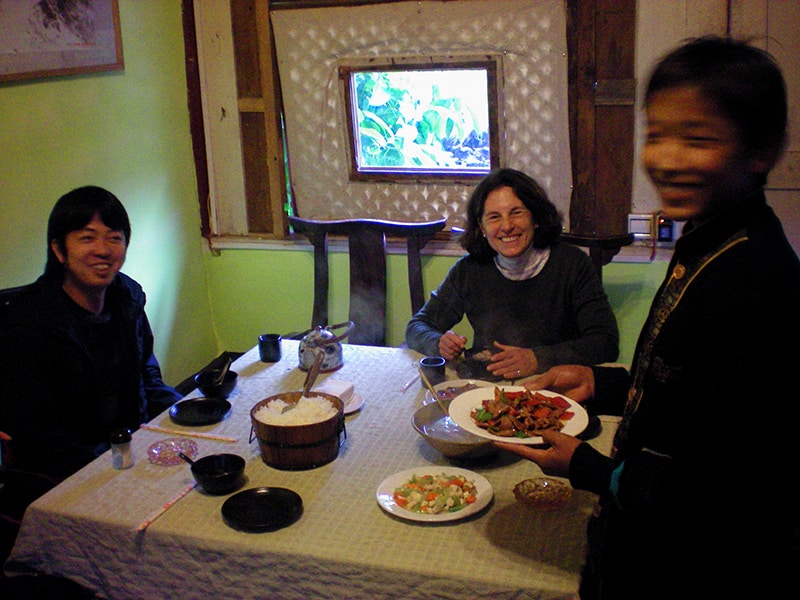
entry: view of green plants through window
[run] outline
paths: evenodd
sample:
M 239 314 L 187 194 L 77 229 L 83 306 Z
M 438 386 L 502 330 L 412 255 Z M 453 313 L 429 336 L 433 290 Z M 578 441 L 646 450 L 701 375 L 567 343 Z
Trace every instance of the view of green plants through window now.
M 487 72 L 482 69 L 361 71 L 352 73 L 357 113 L 359 147 L 356 160 L 359 170 L 416 171 L 486 173 L 491 167 Z

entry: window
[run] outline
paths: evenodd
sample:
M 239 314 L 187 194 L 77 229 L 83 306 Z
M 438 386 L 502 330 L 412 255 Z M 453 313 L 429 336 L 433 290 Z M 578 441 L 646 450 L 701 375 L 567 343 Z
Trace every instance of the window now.
M 287 229 L 284 147 L 289 155 L 289 186 L 300 215 L 317 217 L 370 216 L 406 221 L 446 216 L 450 225 L 459 227 L 464 205 L 474 184 L 474 178 L 441 182 L 397 181 L 360 181 L 350 179 L 347 131 L 338 67 L 345 56 L 377 61 L 386 56 L 502 55 L 502 107 L 496 106 L 504 130 L 497 133 L 501 163 L 530 173 L 546 188 L 551 199 L 581 232 L 607 234 L 626 230 L 631 165 L 627 121 L 620 113 L 634 110 L 631 102 L 603 96 L 601 109 L 614 115 L 595 115 L 595 81 L 609 88 L 605 79 L 630 79 L 626 72 L 612 72 L 606 63 L 627 62 L 636 3 L 628 0 L 608 4 L 554 0 L 523 0 L 513 3 L 492 3 L 474 0 L 411 3 L 386 0 L 236 0 L 184 0 L 187 31 L 196 32 L 196 42 L 187 34 L 187 72 L 196 74 L 197 85 L 190 87 L 196 155 L 207 160 L 197 160 L 203 231 L 216 247 L 256 247 L 263 238 L 283 238 Z M 605 126 L 595 137 L 595 123 Z
M 501 116 L 501 57 L 488 55 L 480 57 L 404 57 L 363 60 L 339 60 L 339 76 L 346 115 L 350 180 L 360 181 L 478 179 L 502 164 L 503 134 Z

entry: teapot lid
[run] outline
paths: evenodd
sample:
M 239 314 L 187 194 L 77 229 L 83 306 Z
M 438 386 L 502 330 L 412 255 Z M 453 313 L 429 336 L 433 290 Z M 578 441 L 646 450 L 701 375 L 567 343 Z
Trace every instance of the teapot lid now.
M 333 325 L 323 326 L 319 325 L 304 332 L 303 336 L 303 340 L 309 342 L 317 342 L 330 343 L 337 342 L 347 337 L 353 326 L 352 320 Z M 346 327 L 344 332 L 337 337 L 332 330 L 341 328 Z
M 318 326 L 317 328 L 309 331 L 305 337 L 309 341 L 313 341 L 326 340 L 334 337 L 334 333 L 328 329 L 322 326 Z

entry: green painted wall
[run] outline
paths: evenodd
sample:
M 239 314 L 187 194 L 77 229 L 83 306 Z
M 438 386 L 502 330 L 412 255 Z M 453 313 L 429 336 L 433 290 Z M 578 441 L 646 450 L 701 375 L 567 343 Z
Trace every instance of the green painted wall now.
M 211 301 L 222 347 L 244 350 L 255 344 L 260 333 L 271 332 L 302 332 L 310 326 L 313 300 L 313 257 L 310 246 L 307 251 L 289 250 L 223 250 L 219 255 L 206 258 Z M 390 255 L 387 262 L 389 291 L 387 302 L 390 317 L 388 325 L 390 345 L 399 345 L 404 339 L 405 326 L 411 314 L 405 255 Z M 330 324 L 347 321 L 348 307 L 349 267 L 347 253 L 330 252 Z M 423 257 L 423 274 L 426 290 L 436 287 L 448 270 L 454 259 L 447 257 Z
M 44 267 L 46 220 L 56 199 L 74 187 L 91 183 L 109 188 L 121 198 L 131 216 L 133 231 L 125 272 L 141 282 L 148 295 L 147 311 L 156 334 L 156 351 L 168 382 L 175 384 L 225 349 L 246 350 L 255 344 L 258 333 L 302 331 L 309 326 L 312 301 L 312 258 L 310 250 L 225 250 L 213 256 L 201 238 L 187 109 L 180 0 L 152 2 L 119 1 L 125 61 L 125 71 L 0 84 L 0 287 L 20 285 L 36 279 Z M 611 264 L 605 270 L 606 288 L 619 318 L 623 338 L 621 361 L 629 362 L 637 334 L 664 269 L 662 264 Z M 410 313 L 404 256 L 389 256 L 390 344 L 401 344 Z M 332 253 L 332 323 L 346 320 L 348 271 L 346 254 Z M 424 257 L 424 277 L 428 292 L 440 282 L 455 259 L 451 257 Z M 469 327 L 461 324 L 459 331 L 469 336 Z
M 306 330 L 311 320 L 313 293 L 313 262 L 310 250 L 306 252 L 295 251 L 223 250 L 220 255 L 206 258 L 212 308 L 222 347 L 245 350 L 255 344 L 258 334 L 268 332 L 294 332 Z M 631 362 L 637 336 L 646 317 L 650 302 L 665 272 L 666 262 L 652 263 L 613 263 L 604 267 L 604 285 L 619 322 L 621 338 L 620 362 Z M 389 294 L 389 344 L 398 345 L 403 342 L 405 326 L 411 315 L 410 302 L 407 291 L 407 272 L 404 255 L 390 255 L 388 260 Z M 349 272 L 346 253 L 331 252 L 330 260 L 331 278 L 331 324 L 347 320 L 347 292 Z M 425 256 L 423 260 L 423 275 L 427 294 L 439 284 L 456 258 L 441 256 Z M 470 337 L 471 328 L 465 321 L 456 328 L 458 332 Z
M 126 206 L 132 222 L 132 239 L 124 271 L 139 281 L 148 293 L 147 311 L 156 335 L 156 350 L 168 382 L 175 384 L 214 356 L 218 348 L 206 289 L 187 105 L 180 0 L 149 2 L 124 0 L 119 3 L 125 65 L 124 71 L 0 84 L 0 288 L 31 282 L 42 272 L 45 260 L 47 216 L 56 200 L 68 190 L 90 183 L 113 190 Z

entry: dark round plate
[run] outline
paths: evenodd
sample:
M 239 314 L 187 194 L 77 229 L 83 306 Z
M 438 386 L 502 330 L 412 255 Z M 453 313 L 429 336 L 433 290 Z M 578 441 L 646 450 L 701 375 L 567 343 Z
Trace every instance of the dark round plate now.
M 231 404 L 227 400 L 216 398 L 208 398 L 203 397 L 179 401 L 170 408 L 169 413 L 172 420 L 177 424 L 189 426 L 196 426 L 207 425 L 219 422 L 227 415 L 231 408 Z
M 230 527 L 243 531 L 252 532 L 260 532 L 273 531 L 291 525 L 301 516 L 303 510 L 302 499 L 296 492 L 285 488 L 267 487 L 260 487 L 242 491 L 228 498 L 223 504 L 221 510 L 223 518 Z

